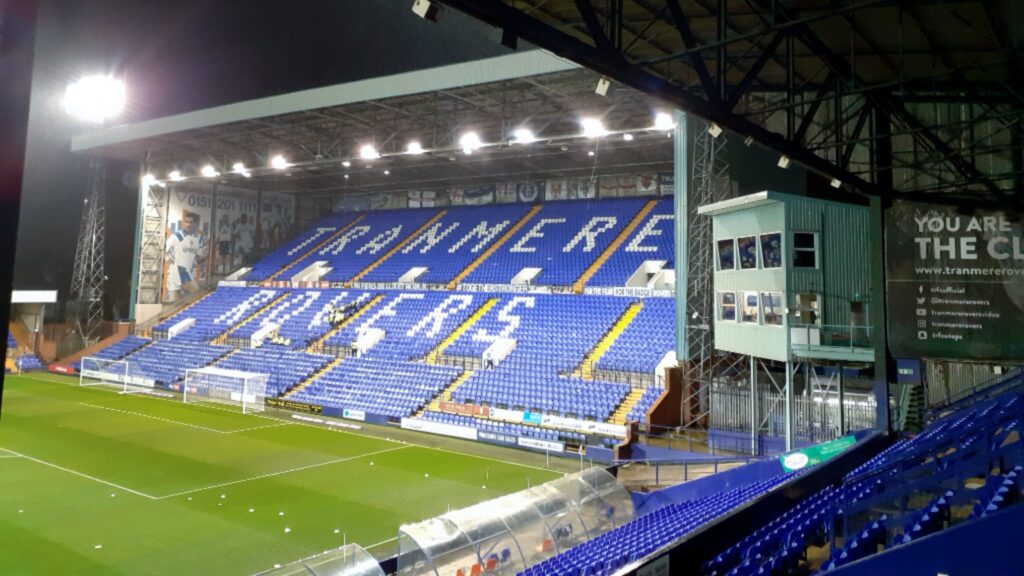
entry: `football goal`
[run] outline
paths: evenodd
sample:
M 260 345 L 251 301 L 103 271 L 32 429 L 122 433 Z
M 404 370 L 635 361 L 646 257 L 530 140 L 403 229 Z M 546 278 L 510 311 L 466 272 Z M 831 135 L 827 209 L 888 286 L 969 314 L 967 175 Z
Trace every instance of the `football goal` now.
M 266 388 L 269 375 L 264 373 L 257 373 L 211 367 L 187 370 L 183 386 L 183 402 L 189 403 L 202 402 L 215 402 L 240 406 L 243 413 L 261 412 L 265 410 L 265 401 Z
M 93 357 L 82 357 L 79 372 L 80 386 L 91 386 L 104 385 L 117 388 L 121 393 L 131 393 L 144 391 L 153 387 L 152 381 L 133 375 L 130 363 L 125 360 L 116 360 Z

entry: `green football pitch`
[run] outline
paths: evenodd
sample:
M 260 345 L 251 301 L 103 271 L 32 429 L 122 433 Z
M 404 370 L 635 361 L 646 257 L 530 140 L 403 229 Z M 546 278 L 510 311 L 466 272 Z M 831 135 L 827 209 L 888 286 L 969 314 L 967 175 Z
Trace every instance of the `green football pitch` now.
M 251 574 L 354 541 L 383 557 L 393 552 L 398 527 L 558 477 L 561 473 L 543 468 L 544 457 L 469 443 L 440 444 L 436 437 L 374 427 L 358 432 L 330 429 L 289 419 L 287 414 L 241 414 L 230 407 L 186 404 L 171 398 L 119 394 L 109 389 L 76 386 L 76 379 L 42 374 L 6 377 L 0 427 L 0 574 Z M 564 471 L 571 461 L 551 462 Z

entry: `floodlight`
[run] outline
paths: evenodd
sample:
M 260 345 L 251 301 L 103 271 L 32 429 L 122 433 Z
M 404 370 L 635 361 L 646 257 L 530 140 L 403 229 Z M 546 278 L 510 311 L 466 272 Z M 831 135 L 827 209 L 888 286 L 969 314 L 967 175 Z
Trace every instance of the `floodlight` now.
M 173 181 L 180 181 L 185 179 L 179 170 L 173 170 L 168 174 L 168 178 Z
M 833 178 L 830 183 L 831 187 L 837 189 L 841 188 L 842 186 L 842 182 L 841 180 L 837 178 Z
M 219 173 L 213 165 L 207 164 L 201 168 L 200 172 L 202 176 L 209 178 L 217 177 Z
M 422 146 L 419 141 L 412 141 L 408 143 L 406 150 L 408 154 L 419 155 L 424 153 Z
M 344 174 L 344 178 L 347 179 L 349 179 L 349 174 Z
M 291 165 L 282 155 L 275 155 L 270 162 L 271 167 L 277 170 L 283 170 L 287 168 Z
M 146 187 L 150 187 L 156 184 L 157 180 L 155 176 L 148 173 L 141 177 L 141 184 Z
M 532 131 L 526 128 L 520 128 L 515 130 L 513 134 L 514 136 L 512 143 L 517 144 L 529 144 L 535 142 L 536 138 Z
M 791 160 L 787 155 L 782 155 L 779 159 L 777 164 L 779 168 L 786 169 L 790 166 Z
M 610 79 L 603 77 L 599 79 L 599 80 L 597 85 L 595 89 L 595 93 L 601 96 L 606 96 L 609 88 L 610 88 Z
M 627 133 L 623 134 L 623 140 L 628 142 L 629 141 L 633 141 L 634 137 L 632 133 Z
M 714 138 L 718 138 L 723 132 L 723 129 L 716 123 L 711 123 L 708 129 L 708 133 Z
M 656 114 L 653 127 L 655 130 L 668 131 L 674 129 L 676 125 L 671 116 L 663 111 Z
M 384 170 L 384 175 L 390 175 L 390 170 Z
M 232 167 L 232 172 L 243 176 L 247 178 L 251 177 L 251 172 L 245 167 L 244 163 L 240 162 L 235 162 Z
M 412 11 L 417 15 L 427 20 L 435 22 L 438 20 L 440 10 L 440 6 L 431 2 L 430 0 L 414 0 L 412 7 Z
M 361 147 L 359 151 L 360 157 L 367 160 L 371 160 L 376 159 L 381 157 L 379 153 L 371 144 L 366 144 Z
M 346 160 L 342 162 L 343 167 L 347 167 L 345 168 L 351 167 L 351 162 Z
M 595 152 L 593 150 L 589 150 L 587 154 L 591 157 L 595 156 Z
M 582 136 L 589 138 L 599 138 L 605 136 L 608 132 L 600 119 L 594 118 L 584 118 L 580 120 L 580 124 L 583 129 Z
M 467 132 L 460 137 L 459 143 L 465 154 L 471 154 L 476 150 L 483 146 L 479 136 L 476 132 Z
M 125 86 L 122 81 L 108 76 L 88 76 L 80 79 L 67 87 L 64 98 L 63 105 L 66 112 L 75 117 L 88 122 L 101 123 L 120 114 L 124 107 L 126 99 Z
M 754 142 L 754 140 L 752 136 L 747 136 L 744 141 L 744 145 L 748 147 L 752 145 Z

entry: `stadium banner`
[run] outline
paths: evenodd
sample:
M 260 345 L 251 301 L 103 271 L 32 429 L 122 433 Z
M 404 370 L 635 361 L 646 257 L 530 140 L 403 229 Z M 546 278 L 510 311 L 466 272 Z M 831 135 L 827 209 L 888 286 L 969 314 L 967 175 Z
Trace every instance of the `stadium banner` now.
M 545 200 L 550 201 L 555 201 L 572 199 L 570 198 L 567 180 L 563 179 L 550 179 L 546 181 L 545 192 Z
M 661 196 L 674 196 L 674 173 L 669 172 L 658 173 L 658 194 Z
M 564 444 L 560 442 L 542 440 L 533 438 L 523 437 L 519 437 L 516 443 L 520 446 L 540 450 L 560 453 L 564 452 Z
M 635 297 L 673 297 L 674 293 L 669 290 L 661 290 L 645 288 L 619 287 L 602 287 L 597 286 L 593 287 L 584 287 L 584 294 Z
M 537 426 L 543 425 L 544 416 L 540 413 L 524 412 L 522 422 L 528 424 L 539 425 Z
M 495 199 L 496 203 L 514 203 L 517 199 L 517 187 L 520 183 L 512 182 L 508 182 L 504 183 L 500 183 L 496 185 Z
M 477 416 L 485 418 L 490 418 L 490 411 L 488 407 L 470 404 L 447 402 L 442 401 L 439 404 L 441 411 L 454 414 L 468 416 Z
M 478 440 L 497 443 L 505 445 L 516 445 L 518 437 L 514 435 L 483 431 L 482 430 L 478 432 Z
M 490 418 L 492 419 L 515 423 L 522 423 L 524 420 L 524 412 L 520 411 L 496 408 L 490 408 Z
M 478 205 L 493 204 L 495 199 L 495 194 L 496 188 L 495 184 L 486 184 L 484 185 L 470 186 L 463 188 L 457 188 L 450 190 L 450 199 L 451 205 Z
M 588 178 L 576 178 L 567 181 L 569 199 L 591 199 L 596 198 L 596 190 L 597 184 L 596 179 Z
M 624 176 L 617 175 L 613 176 L 603 176 L 599 178 L 598 185 L 598 195 L 602 198 L 609 198 L 627 196 L 635 196 L 637 180 L 636 176 Z
M 898 201 L 885 211 L 886 237 L 888 341 L 892 356 L 1003 361 L 1024 359 L 1024 339 L 1011 337 L 1024 325 L 1024 235 L 1021 222 L 1012 220 L 1006 212 L 995 210 L 978 210 L 971 214 L 959 214 L 954 206 Z
M 211 187 L 179 186 L 170 188 L 164 249 L 163 302 L 172 303 L 207 286 L 209 279 L 209 251 L 213 203 Z
M 659 195 L 660 191 L 658 182 L 658 178 L 656 174 L 645 174 L 637 176 L 636 195 Z
M 854 435 L 847 435 L 834 440 L 818 444 L 802 449 L 784 454 L 779 456 L 781 465 L 786 472 L 793 472 L 831 459 L 857 442 Z
M 366 415 L 365 411 L 361 410 L 344 408 L 342 411 L 342 417 L 348 419 L 360 421 L 366 421 Z
M 407 192 L 409 208 L 425 208 L 437 206 L 437 193 L 432 190 L 411 190 Z
M 563 429 L 590 434 L 598 434 L 623 438 L 626 436 L 626 427 L 621 425 L 610 424 L 602 422 L 583 420 L 552 415 L 544 415 L 541 422 L 544 426 Z
M 518 202 L 532 203 L 543 197 L 545 193 L 545 182 L 541 181 L 533 181 L 531 182 L 521 182 L 515 184 L 516 190 L 516 198 Z
M 295 199 L 293 195 L 289 194 L 270 192 L 263 192 L 260 210 L 260 231 L 258 235 L 260 239 L 262 250 L 267 251 L 281 244 L 290 237 L 295 220 Z
M 229 187 L 218 187 L 215 214 L 210 215 L 217 220 L 213 224 L 212 255 L 215 274 L 225 275 L 230 273 L 239 267 L 253 263 L 256 252 L 256 226 L 258 214 L 258 196 L 255 191 Z
M 401 428 L 414 431 L 427 432 L 447 436 L 471 440 L 477 440 L 477 429 L 469 427 L 455 425 L 413 418 L 402 418 L 401 423 Z
M 301 413 L 314 414 L 323 414 L 323 406 L 289 400 L 278 398 L 265 398 L 265 406 L 270 407 L 288 410 Z
M 51 363 L 48 367 L 48 371 L 54 373 L 69 375 L 75 374 L 74 368 L 67 366 Z

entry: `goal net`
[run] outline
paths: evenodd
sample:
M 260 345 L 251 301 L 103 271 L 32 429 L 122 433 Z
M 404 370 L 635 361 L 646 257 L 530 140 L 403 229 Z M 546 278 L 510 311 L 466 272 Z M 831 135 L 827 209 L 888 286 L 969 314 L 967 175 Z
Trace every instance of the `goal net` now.
M 152 389 L 154 383 L 143 378 L 133 375 L 130 363 L 125 360 L 116 360 L 93 357 L 83 357 L 80 364 L 79 375 L 81 386 L 91 386 L 104 385 L 114 387 L 123 393 L 141 392 L 148 389 Z
M 183 401 L 187 403 L 198 402 L 215 402 L 240 406 L 243 413 L 260 412 L 266 410 L 264 404 L 268 374 L 224 369 L 213 367 L 187 370 L 183 388 Z

